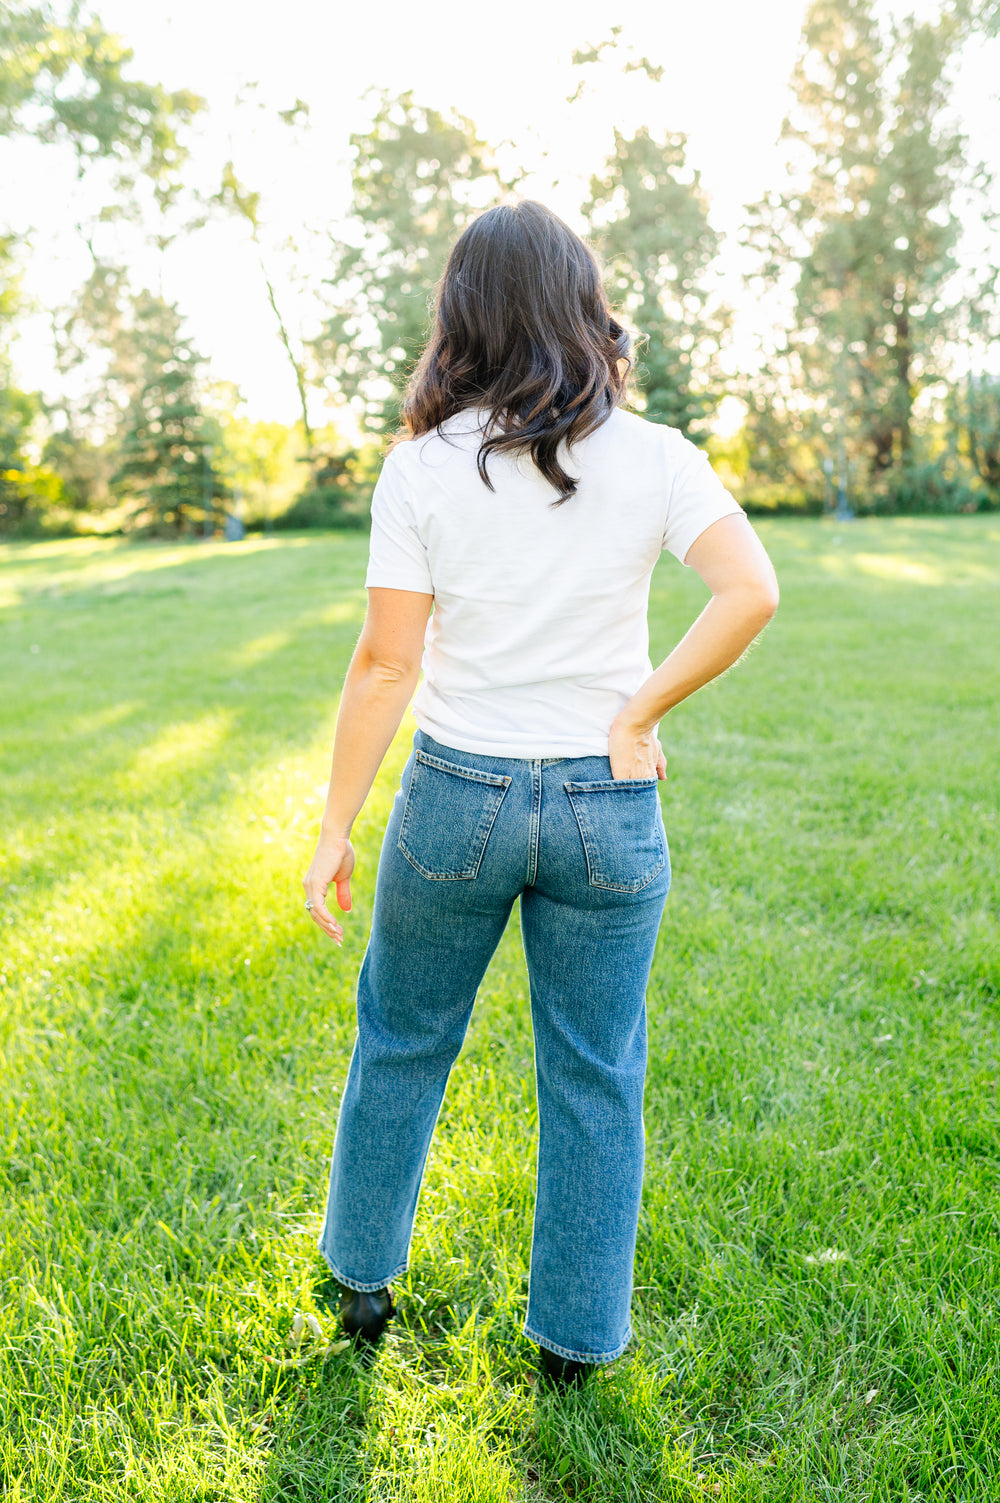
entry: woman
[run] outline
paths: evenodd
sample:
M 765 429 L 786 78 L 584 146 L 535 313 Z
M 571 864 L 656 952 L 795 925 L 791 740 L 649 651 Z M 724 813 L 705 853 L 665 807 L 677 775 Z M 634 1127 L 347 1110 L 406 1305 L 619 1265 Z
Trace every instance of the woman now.
M 657 733 L 663 715 L 738 659 L 777 609 L 775 572 L 746 518 L 696 447 L 678 431 L 623 410 L 631 364 L 629 338 L 609 310 L 593 253 L 543 205 L 525 201 L 485 211 L 457 239 L 439 288 L 434 329 L 404 401 L 405 433 L 389 452 L 373 495 L 367 617 L 343 686 L 322 835 L 304 883 L 311 918 L 338 944 L 344 931 L 324 900 L 332 885 L 341 911 L 351 910 L 352 828 L 424 669 L 413 711 L 418 727 L 380 849 L 372 927 L 357 987 L 358 1030 L 338 1118 L 321 1250 L 339 1287 L 343 1328 L 373 1345 L 396 1310 L 389 1285 L 406 1270 L 422 1172 L 451 1068 L 464 1040 L 475 995 L 517 899 L 529 975 L 540 1130 L 526 1335 L 540 1347 L 541 1376 L 561 1388 L 620 1356 L 629 1341 L 633 1266 L 644 1163 L 645 991 L 671 873 L 657 787 L 667 772 Z M 663 547 L 703 577 L 712 599 L 684 638 L 654 672 L 648 654 L 647 605 L 650 574 Z

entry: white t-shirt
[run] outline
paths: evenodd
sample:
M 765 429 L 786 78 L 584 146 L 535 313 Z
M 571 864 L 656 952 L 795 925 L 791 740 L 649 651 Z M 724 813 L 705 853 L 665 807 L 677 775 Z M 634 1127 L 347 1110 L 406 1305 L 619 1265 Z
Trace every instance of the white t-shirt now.
M 449 419 L 436 431 L 402 443 L 389 452 L 373 494 L 370 558 L 365 584 L 434 594 L 413 713 L 419 727 L 443 744 L 466 751 L 519 758 L 607 755 L 609 728 L 617 713 L 651 672 L 647 618 L 650 576 L 663 548 L 682 561 L 694 540 L 717 519 L 742 511 L 712 469 L 705 453 L 676 430 L 615 408 L 603 425 L 562 455 L 563 466 L 580 480 L 576 494 L 555 508 L 556 492 L 526 455 L 491 454 L 486 465 L 495 490 L 483 484 L 475 465 L 485 413 L 468 409 Z

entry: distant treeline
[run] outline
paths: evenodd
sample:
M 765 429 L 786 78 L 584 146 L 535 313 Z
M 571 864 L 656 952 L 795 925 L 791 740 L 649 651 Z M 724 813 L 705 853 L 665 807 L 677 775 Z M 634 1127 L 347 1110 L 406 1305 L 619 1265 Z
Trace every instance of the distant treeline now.
M 726 375 L 724 358 L 733 316 L 713 289 L 720 242 L 682 134 L 615 133 L 612 153 L 591 180 L 581 218 L 604 263 L 611 299 L 640 337 L 636 406 L 705 445 L 724 480 L 750 512 L 971 512 L 1000 506 L 1000 294 L 995 266 L 970 271 L 957 261 L 963 215 L 990 218 L 989 184 L 953 123 L 950 79 L 958 53 L 976 36 L 997 35 L 996 4 L 948 3 L 937 18 L 878 25 L 872 0 L 814 0 L 807 12 L 784 130 L 790 161 L 782 189 L 747 207 L 742 242 L 754 256 L 747 290 L 762 303 L 792 310 L 750 373 Z M 236 385 L 209 383 L 177 306 L 133 282 L 127 267 L 92 249 L 93 269 L 70 306 L 53 313 L 57 355 L 67 394 L 54 403 L 12 385 L 9 344 L 24 310 L 17 277 L 31 242 L 11 225 L 0 240 L 0 529 L 14 535 L 60 531 L 205 532 L 236 511 L 248 526 L 363 526 L 384 440 L 397 426 L 401 390 L 425 339 L 431 293 L 455 234 L 484 207 L 518 191 L 523 174 L 504 171 L 470 120 L 383 94 L 370 130 L 352 136 L 354 200 L 350 222 L 330 231 L 328 264 L 308 338 L 291 328 L 263 249 L 259 197 L 227 162 L 216 193 L 199 199 L 185 181 L 186 138 L 204 100 L 127 78 L 130 50 L 75 6 L 61 19 L 52 6 L 8 2 L 0 19 L 0 132 L 74 150 L 82 173 L 104 171 L 111 198 L 97 219 L 146 217 L 152 239 L 197 232 L 209 215 L 236 215 L 261 253 L 262 282 L 300 398 L 301 420 L 293 426 L 247 420 Z M 606 43 L 573 54 L 578 69 L 641 71 L 655 87 L 663 70 L 629 52 L 615 27 Z M 727 395 L 742 402 L 743 424 L 725 441 L 713 433 L 714 418 Z M 308 106 L 299 101 L 280 116 L 290 129 L 308 129 Z M 340 417 L 318 431 L 310 420 L 322 395 Z

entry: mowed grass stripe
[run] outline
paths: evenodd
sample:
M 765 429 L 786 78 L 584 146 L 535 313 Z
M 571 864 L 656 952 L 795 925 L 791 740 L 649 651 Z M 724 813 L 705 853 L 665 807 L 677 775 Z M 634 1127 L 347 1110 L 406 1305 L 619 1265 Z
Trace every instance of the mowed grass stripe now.
M 16 1500 L 469 1500 L 991 1500 L 998 1495 L 998 832 L 996 612 L 1000 519 L 988 517 L 760 525 L 783 584 L 780 614 L 744 662 L 662 723 L 671 777 L 661 790 L 675 876 L 650 986 L 646 1188 L 636 1267 L 635 1348 L 585 1390 L 560 1400 L 535 1391 L 534 1350 L 523 1339 L 537 1126 L 527 982 L 515 916 L 486 977 L 431 1152 L 398 1320 L 372 1373 L 342 1351 L 315 1244 L 338 1103 L 354 1033 L 353 988 L 365 944 L 379 843 L 414 727 L 403 725 L 356 830 L 359 871 L 343 950 L 330 946 L 302 913 L 300 880 L 314 843 L 341 680 L 364 614 L 364 538 L 303 535 L 231 545 L 69 541 L 0 548 L 3 1049 L 0 1373 L 0 1479 Z M 657 661 L 705 599 L 698 578 L 666 558 L 654 574 L 650 632 Z M 290 1344 L 296 1311 L 315 1319 L 299 1346 Z

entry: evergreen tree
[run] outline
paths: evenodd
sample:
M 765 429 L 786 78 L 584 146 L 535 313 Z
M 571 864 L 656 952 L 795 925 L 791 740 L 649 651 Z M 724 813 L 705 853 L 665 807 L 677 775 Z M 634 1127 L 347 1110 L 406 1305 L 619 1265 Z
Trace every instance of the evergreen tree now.
M 724 309 L 711 309 L 705 275 L 718 250 L 719 237 L 709 223 L 706 200 L 698 176 L 686 163 L 686 137 L 671 133 L 659 140 L 643 128 L 630 138 L 615 130 L 614 149 L 601 175 L 591 178 L 590 197 L 583 210 L 594 243 L 604 259 L 609 296 L 644 337 L 636 373 L 647 417 L 688 431 L 697 429 L 714 409 L 722 393 L 712 364 L 729 318 Z
M 505 186 L 470 120 L 417 105 L 409 91 L 395 100 L 384 93 L 371 130 L 350 137 L 355 156 L 352 172 L 355 239 L 334 241 L 334 270 L 327 281 L 329 313 L 311 348 L 322 378 L 331 390 L 352 403 L 364 427 L 374 433 L 391 431 L 398 423 L 401 394 L 427 336 L 432 295 L 455 237 L 478 212 L 498 200 Z
M 201 359 L 180 332 L 182 320 L 175 306 L 145 291 L 136 298 L 132 334 L 141 367 L 137 387 L 125 417 L 121 439 L 121 460 L 112 482 L 118 491 L 143 503 L 144 522 L 154 530 L 186 531 L 207 521 L 206 502 L 225 493 L 210 462 L 211 433 L 207 430 L 197 393 L 197 377 Z
M 135 302 L 125 268 L 96 258 L 89 276 L 77 291 L 71 305 L 53 312 L 52 323 L 57 369 L 62 376 L 71 378 L 52 414 L 62 416 L 67 443 L 77 434 L 99 434 L 108 439 L 118 431 L 123 415 L 148 375 L 135 326 Z

